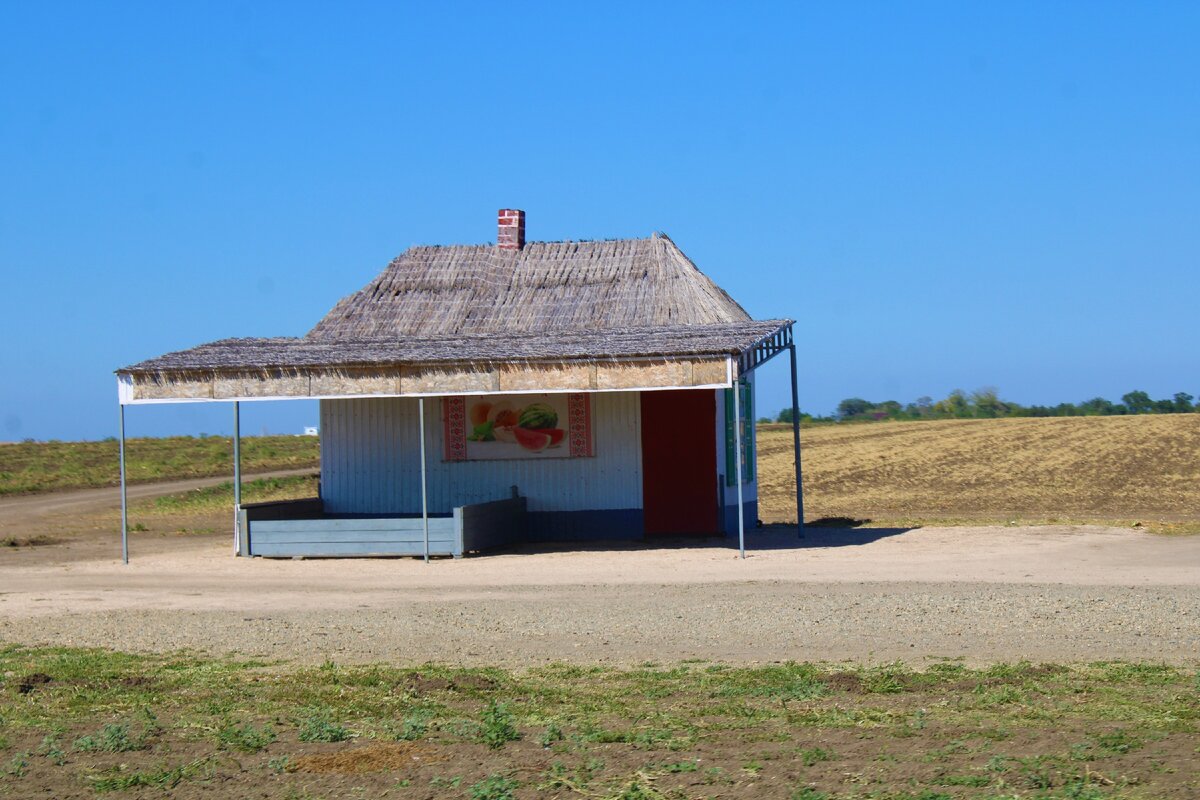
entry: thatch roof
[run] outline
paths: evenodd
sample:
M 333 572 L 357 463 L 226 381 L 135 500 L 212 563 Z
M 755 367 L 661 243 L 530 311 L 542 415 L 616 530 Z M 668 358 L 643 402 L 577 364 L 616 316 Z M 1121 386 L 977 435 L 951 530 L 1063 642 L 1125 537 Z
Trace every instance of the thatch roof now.
M 623 359 L 646 357 L 667 358 L 691 356 L 737 356 L 792 323 L 788 319 L 688 326 L 621 328 L 593 331 L 562 331 L 550 336 L 539 334 L 516 334 L 501 336 L 480 333 L 416 338 L 383 338 L 348 340 L 321 340 L 310 338 L 253 338 L 227 339 L 160 356 L 119 370 L 122 375 L 160 376 L 200 372 L 241 372 L 259 369 L 291 369 L 341 367 L 379 367 L 412 364 L 470 363 L 475 364 L 541 361 L 567 362 L 576 360 Z
M 595 242 L 528 243 L 518 250 L 489 245 L 410 248 L 368 285 L 340 302 L 303 338 L 227 339 L 172 353 L 120 369 L 123 402 L 236 398 L 439 394 L 473 392 L 715 387 L 790 343 L 790 320 L 755 321 L 686 257 L 664 234 L 642 239 Z
M 532 242 L 517 250 L 504 250 L 492 245 L 413 247 L 401 255 L 367 286 L 339 302 L 308 334 L 309 339 L 369 339 L 407 335 L 431 336 L 466 333 L 507 333 L 698 325 L 750 321 L 750 317 L 729 295 L 702 273 L 666 235 L 656 234 L 648 238 L 610 241 Z

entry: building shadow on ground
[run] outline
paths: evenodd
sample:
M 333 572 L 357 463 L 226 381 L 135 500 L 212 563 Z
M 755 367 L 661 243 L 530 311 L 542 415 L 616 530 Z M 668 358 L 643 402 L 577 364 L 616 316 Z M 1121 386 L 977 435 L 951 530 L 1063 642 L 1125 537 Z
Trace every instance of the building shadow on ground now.
M 868 527 L 872 521 L 837 517 L 807 521 L 802 539 L 796 525 L 775 523 L 747 529 L 745 533 L 747 551 L 789 550 L 860 546 L 914 530 L 918 527 Z M 485 551 L 479 555 L 524 555 L 577 552 L 632 552 L 671 549 L 686 550 L 721 549 L 738 549 L 738 538 L 735 532 L 730 536 L 678 535 L 657 535 L 635 540 L 611 540 L 536 542 L 518 544 Z
M 774 523 L 746 532 L 746 548 L 759 550 L 808 549 L 855 546 L 861 546 L 916 530 L 920 527 L 870 527 L 872 521 L 868 519 L 855 519 L 843 517 L 827 517 L 806 522 L 802 539 L 796 525 Z M 737 540 L 735 534 L 730 540 L 730 546 L 737 547 Z

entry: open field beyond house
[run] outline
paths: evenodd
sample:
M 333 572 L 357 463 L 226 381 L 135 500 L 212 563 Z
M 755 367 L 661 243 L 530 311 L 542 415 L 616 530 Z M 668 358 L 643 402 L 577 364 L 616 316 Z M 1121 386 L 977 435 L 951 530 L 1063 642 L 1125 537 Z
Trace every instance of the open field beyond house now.
M 1200 414 L 1112 417 L 1025 418 L 816 426 L 802 431 L 802 451 L 807 519 L 844 518 L 897 525 L 1014 521 L 1023 523 L 1099 521 L 1129 525 L 1138 522 L 1165 530 L 1200 530 Z M 791 432 L 789 426 L 760 427 L 758 460 L 762 500 L 760 515 L 765 521 L 795 521 Z
M 1143 525 L 1182 531 L 1200 527 L 1200 414 L 1111 417 L 1031 418 L 819 425 L 802 430 L 806 517 L 809 522 L 826 518 L 906 525 L 969 522 L 1102 522 Z M 115 441 L 68 443 L 23 443 L 0 446 L 0 495 L 110 486 L 117 482 Z M 230 475 L 232 441 L 221 437 L 163 439 L 131 439 L 127 448 L 131 483 Z M 791 433 L 789 425 L 766 425 L 759 428 L 758 467 L 762 501 L 759 514 L 765 522 L 795 522 Z M 243 438 L 243 468 L 247 474 L 315 467 L 320 453 L 316 437 L 273 436 Z
M 0 445 L 0 496 L 75 489 L 116 486 L 119 481 L 117 440 L 87 442 L 25 442 Z M 232 440 L 228 437 L 211 436 L 199 438 L 198 437 L 132 438 L 126 442 L 127 474 L 131 484 L 215 476 L 229 476 L 232 470 Z M 263 472 L 316 466 L 320 454 L 317 437 L 299 436 L 243 437 L 241 447 L 243 469 L 249 472 Z

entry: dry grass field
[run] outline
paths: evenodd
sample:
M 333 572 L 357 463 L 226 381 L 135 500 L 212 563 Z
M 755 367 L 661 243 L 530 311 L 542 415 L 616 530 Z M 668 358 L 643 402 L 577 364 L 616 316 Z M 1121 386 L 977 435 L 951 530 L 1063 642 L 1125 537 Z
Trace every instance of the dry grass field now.
M 65 442 L 25 442 L 0 445 L 0 496 L 28 494 L 119 485 L 118 442 L 112 439 L 103 441 Z M 229 475 L 232 468 L 232 440 L 228 437 L 214 436 L 200 437 L 180 436 L 160 438 L 130 438 L 126 444 L 128 478 L 131 484 L 156 482 L 200 477 Z M 317 466 L 319 458 L 319 442 L 315 436 L 277 436 L 243 437 L 242 442 L 242 467 L 248 473 Z
M 934 421 L 818 426 L 802 430 L 802 458 L 807 521 L 840 516 L 886 524 L 948 521 L 1093 521 L 1131 523 L 1180 532 L 1200 529 L 1200 414 L 1118 417 L 1036 418 Z M 760 516 L 767 522 L 794 521 L 791 427 L 771 424 L 759 429 L 758 461 L 761 492 Z
M 1010 523 L 1087 522 L 1135 524 L 1166 532 L 1200 532 L 1200 413 L 1127 417 L 1033 418 L 820 425 L 802 430 L 806 520 L 858 520 L 880 525 L 994 522 Z M 116 484 L 116 442 L 16 444 L 0 447 L 0 496 Z M 133 483 L 229 474 L 231 442 L 223 437 L 130 440 L 130 478 Z M 766 522 L 794 522 L 791 428 L 785 425 L 759 426 L 758 456 L 761 518 Z M 319 442 L 313 437 L 261 437 L 244 439 L 243 466 L 247 473 L 317 465 Z M 229 485 L 135 504 L 135 516 L 222 515 L 232 499 Z M 292 478 L 246 489 L 253 500 L 312 495 L 312 479 Z M 190 529 L 205 529 L 199 520 L 180 522 Z

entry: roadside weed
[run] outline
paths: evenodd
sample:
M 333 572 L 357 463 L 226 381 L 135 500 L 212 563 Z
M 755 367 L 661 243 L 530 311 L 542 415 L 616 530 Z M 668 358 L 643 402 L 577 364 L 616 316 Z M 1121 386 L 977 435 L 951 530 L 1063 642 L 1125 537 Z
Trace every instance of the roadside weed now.
M 806 786 L 795 790 L 790 796 L 790 800 L 831 800 L 831 795 Z
M 294 765 L 291 756 L 283 756 L 270 759 L 268 762 L 268 768 L 275 774 L 281 774 L 292 771 Z
M 4 773 L 9 776 L 16 777 L 23 777 L 29 764 L 29 753 L 18 753 L 11 758 L 4 767 Z
M 428 732 L 429 724 L 432 714 L 426 711 L 421 711 L 409 715 L 403 718 L 401 725 L 401 729 L 397 735 L 399 739 L 410 741 L 414 741 L 423 738 Z
M 518 786 L 518 782 L 511 778 L 498 775 L 492 775 L 474 784 L 470 789 L 470 800 L 513 800 L 515 791 Z
M 324 711 L 312 711 L 300 720 L 298 737 L 301 742 L 338 742 L 345 741 L 351 738 L 352 734 L 346 727 L 331 721 L 329 713 Z
M 550 723 L 538 741 L 542 747 L 547 748 L 556 742 L 562 741 L 565 737 L 558 725 L 554 723 Z
M 96 735 L 86 735 L 75 740 L 72 748 L 81 752 L 91 752 L 100 751 L 112 753 L 128 752 L 142 749 L 145 745 L 144 740 L 131 736 L 128 724 L 106 724 Z
M 833 753 L 819 747 L 802 749 L 797 753 L 804 766 L 810 767 L 820 762 L 831 760 L 835 757 Z
M 66 754 L 62 749 L 60 745 L 61 734 L 56 732 L 45 735 L 36 753 L 51 760 L 51 762 L 57 766 L 63 766 L 66 762 Z
M 122 791 L 139 787 L 145 787 L 165 789 L 173 788 L 183 781 L 209 773 L 210 757 L 206 757 L 171 768 L 166 767 L 150 770 L 128 771 L 123 764 L 89 777 L 93 789 L 99 793 L 114 791 Z
M 217 733 L 217 739 L 224 747 L 246 753 L 254 753 L 262 750 L 275 741 L 276 735 L 271 725 L 256 726 L 250 723 L 246 723 L 240 726 L 231 724 L 222 727 Z
M 519 739 L 521 735 L 516 728 L 514 718 L 504 703 L 491 702 L 484 710 L 482 717 L 482 725 L 481 738 L 483 743 L 494 749 L 502 747 L 505 743 Z

